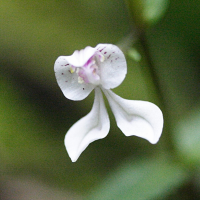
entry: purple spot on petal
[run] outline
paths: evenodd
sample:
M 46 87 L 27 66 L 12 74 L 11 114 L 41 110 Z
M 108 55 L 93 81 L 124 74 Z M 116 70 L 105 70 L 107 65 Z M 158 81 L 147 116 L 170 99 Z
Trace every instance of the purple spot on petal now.
M 102 48 L 104 49 L 99 50 L 99 52 L 101 52 L 107 47 Z
M 60 73 L 63 75 L 64 75 L 64 73 Z
M 85 89 L 84 87 L 83 90 Z
M 107 52 L 104 52 L 105 55 Z
M 109 59 L 111 55 L 111 54 L 106 58 Z
M 66 64 L 65 66 L 69 65 L 70 64 Z

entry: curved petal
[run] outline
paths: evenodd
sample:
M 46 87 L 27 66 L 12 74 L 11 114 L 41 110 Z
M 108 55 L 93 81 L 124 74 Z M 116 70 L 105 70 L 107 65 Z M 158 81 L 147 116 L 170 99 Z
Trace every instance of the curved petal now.
M 78 76 L 78 74 L 72 70 L 74 70 L 74 69 L 72 65 L 67 61 L 67 57 L 69 56 L 60 56 L 55 62 L 54 68 L 55 74 L 58 84 L 66 98 L 73 100 L 81 100 L 87 97 L 94 88 L 95 86 L 91 84 L 83 82 L 84 83 L 79 83 Z
M 100 44 L 95 47 L 95 49 L 98 51 L 105 57 L 104 62 L 100 62 L 99 64 L 100 68 L 101 84 L 105 89 L 115 88 L 121 84 L 125 77 L 127 72 L 127 66 L 125 57 L 123 53 L 117 46 L 110 44 Z
M 157 143 L 161 135 L 163 127 L 163 116 L 162 112 L 155 104 L 145 101 L 126 100 L 120 97 L 111 91 L 109 90 L 103 90 L 108 100 L 115 117 L 118 126 L 121 130 L 126 136 L 130 136 L 134 135 L 143 138 L 147 140 L 151 143 L 153 144 Z
M 95 98 L 94 103 L 92 109 L 89 114 L 82 118 L 71 127 L 67 133 L 65 137 L 65 145 L 68 153 L 72 161 L 75 162 L 83 151 L 84 151 L 89 144 L 94 141 L 106 137 L 109 131 L 110 127 L 110 123 L 106 108 L 104 102 L 102 94 L 100 90 L 101 89 L 97 87 L 96 89 L 95 87 Z
M 79 51 L 78 50 L 74 51 L 74 53 L 70 56 L 66 56 L 66 60 L 72 65 L 76 67 L 80 67 L 85 65 L 90 58 L 95 54 L 96 50 L 95 48 L 88 46 L 86 48 Z

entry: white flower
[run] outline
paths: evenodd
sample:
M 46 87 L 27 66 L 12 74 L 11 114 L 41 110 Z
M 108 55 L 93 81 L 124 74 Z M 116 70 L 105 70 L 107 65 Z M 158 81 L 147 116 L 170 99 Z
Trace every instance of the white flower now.
M 145 101 L 127 100 L 120 97 L 111 91 L 110 89 L 114 88 L 121 84 L 125 77 L 127 72 L 127 64 L 123 53 L 117 46 L 110 44 L 98 44 L 95 48 L 89 47 L 79 51 L 75 51 L 71 56 L 60 56 L 56 61 L 54 67 L 57 82 L 66 98 L 73 100 L 81 100 L 87 97 L 94 88 L 95 90 L 95 97 L 93 106 L 91 111 L 72 126 L 67 133 L 65 137 L 65 145 L 68 153 L 72 161 L 75 162 L 81 154 L 91 142 L 106 137 L 110 128 L 110 123 L 107 111 L 104 102 L 101 90 L 102 90 L 107 98 L 116 120 L 117 125 L 126 136 L 130 136 L 134 135 L 145 139 L 154 145 L 158 141 L 161 135 L 163 126 L 163 116 L 161 111 L 155 104 Z

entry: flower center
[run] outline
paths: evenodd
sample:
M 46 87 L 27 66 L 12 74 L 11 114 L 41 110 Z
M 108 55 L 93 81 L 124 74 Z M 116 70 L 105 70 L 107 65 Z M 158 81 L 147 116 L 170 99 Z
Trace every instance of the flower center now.
M 73 67 L 69 70 L 73 72 L 76 71 L 76 72 L 78 76 L 78 83 L 82 84 L 83 83 L 90 83 L 95 85 L 99 85 L 100 83 L 100 74 L 99 63 L 104 61 L 104 57 L 100 52 L 96 52 L 82 67 L 78 67 L 75 69 Z

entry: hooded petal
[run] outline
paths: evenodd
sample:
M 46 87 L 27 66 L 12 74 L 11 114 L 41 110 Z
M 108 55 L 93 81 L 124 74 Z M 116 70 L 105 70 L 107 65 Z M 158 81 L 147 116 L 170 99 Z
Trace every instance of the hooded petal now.
M 103 90 L 108 100 L 115 117 L 118 126 L 121 130 L 126 136 L 130 136 L 134 135 L 143 138 L 147 140 L 151 143 L 153 144 L 157 143 L 161 135 L 163 127 L 163 115 L 161 111 L 155 104 L 145 101 L 126 100 L 120 97 L 111 91 L 109 90 Z
M 68 153 L 72 161 L 75 162 L 83 151 L 84 151 L 89 144 L 94 141 L 106 137 L 109 131 L 110 127 L 110 123 L 106 108 L 104 102 L 102 94 L 98 86 L 95 90 L 95 98 L 94 103 L 92 109 L 89 114 L 82 118 L 71 127 L 67 133 L 65 137 L 65 145 Z
M 97 49 L 104 57 L 104 61 L 99 63 L 101 80 L 101 84 L 105 89 L 109 89 L 114 88 L 120 85 L 124 79 L 126 75 L 127 71 L 127 66 L 125 57 L 123 53 L 117 46 L 110 44 L 100 44 L 95 47 L 96 51 Z
M 69 62 L 68 61 L 70 56 L 60 56 L 55 62 L 54 68 L 55 74 L 58 84 L 66 98 L 73 100 L 81 100 L 87 97 L 94 88 L 95 87 L 93 84 L 85 83 L 86 82 L 80 83 L 78 79 L 79 79 L 78 75 L 74 70 L 74 65 L 73 65 Z M 80 62 L 83 62 L 83 58 L 82 61 Z
M 84 66 L 91 57 L 95 55 L 96 49 L 92 47 L 88 46 L 86 48 L 79 51 L 77 50 L 70 56 L 66 56 L 66 60 L 72 65 L 75 67 L 80 67 Z

